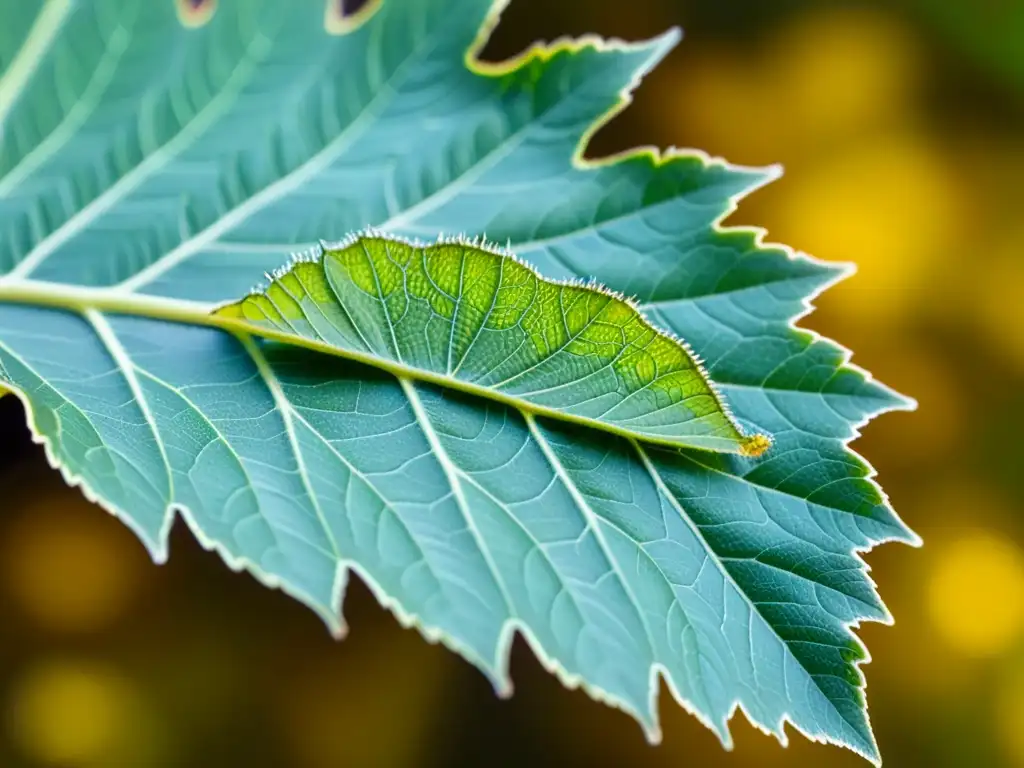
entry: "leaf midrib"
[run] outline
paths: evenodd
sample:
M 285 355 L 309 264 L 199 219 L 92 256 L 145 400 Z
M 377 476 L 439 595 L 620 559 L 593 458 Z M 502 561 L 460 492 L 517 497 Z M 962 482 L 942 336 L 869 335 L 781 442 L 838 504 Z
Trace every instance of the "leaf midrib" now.
M 116 288 L 93 288 L 27 279 L 13 279 L 0 276 L 0 305 L 15 304 L 61 310 L 87 315 L 91 312 L 131 316 L 217 329 L 241 337 L 252 336 L 345 359 L 387 372 L 396 377 L 435 385 L 506 405 L 524 413 L 570 423 L 650 444 L 679 448 L 682 444 L 676 438 L 636 432 L 595 418 L 577 415 L 539 404 L 476 383 L 420 368 L 365 352 L 337 347 L 312 339 L 214 314 L 214 304 L 125 292 Z

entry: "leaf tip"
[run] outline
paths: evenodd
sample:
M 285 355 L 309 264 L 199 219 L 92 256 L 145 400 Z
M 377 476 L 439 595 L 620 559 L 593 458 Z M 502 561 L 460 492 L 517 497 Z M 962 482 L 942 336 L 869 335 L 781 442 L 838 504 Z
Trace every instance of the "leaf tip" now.
M 917 410 L 919 406 L 918 401 L 912 397 L 892 390 L 891 393 L 895 402 L 891 410 L 899 410 L 908 412 L 912 412 Z
M 696 156 L 702 160 L 707 167 L 718 166 L 725 170 L 735 186 L 734 190 L 729 195 L 733 209 L 737 208 L 740 201 L 749 195 L 782 178 L 785 174 L 785 166 L 781 163 L 775 163 L 765 166 L 751 166 L 733 163 L 718 157 L 713 157 L 695 150 L 689 149 L 676 153 L 685 156 Z
M 676 25 L 671 27 L 650 41 L 651 46 L 660 53 L 664 55 L 673 49 L 680 43 L 684 36 L 684 32 L 680 26 Z
M 652 746 L 657 746 L 661 744 L 663 740 L 663 732 L 661 727 L 655 719 L 651 718 L 643 718 L 640 722 L 647 743 Z
M 342 621 L 338 622 L 333 621 L 331 622 L 327 622 L 328 630 L 333 639 L 340 642 L 346 639 L 349 633 L 349 628 L 346 622 Z
M 765 453 L 772 445 L 772 441 L 770 437 L 764 434 L 758 433 L 745 438 L 741 444 L 740 449 L 741 455 L 754 458 L 759 457 Z
M 865 759 L 877 768 L 881 768 L 882 762 L 882 757 L 873 733 L 869 726 L 868 734 L 870 738 L 865 740 L 865 745 L 859 749 L 853 750 L 858 753 Z
M 761 168 L 761 176 L 763 179 L 765 184 L 770 183 L 779 179 L 783 176 L 785 171 L 783 163 L 775 163 Z

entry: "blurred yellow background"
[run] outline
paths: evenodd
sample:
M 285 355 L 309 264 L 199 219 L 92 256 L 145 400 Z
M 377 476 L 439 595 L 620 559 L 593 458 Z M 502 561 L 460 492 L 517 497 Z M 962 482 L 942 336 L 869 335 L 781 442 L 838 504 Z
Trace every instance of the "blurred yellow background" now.
M 887 766 L 1024 766 L 1024 321 L 1024 4 L 1017 0 L 912 0 L 847 3 L 794 0 L 514 0 L 484 56 L 504 59 L 535 39 L 591 32 L 637 40 L 681 24 L 687 39 L 641 87 L 633 106 L 596 137 L 591 156 L 642 144 L 694 146 L 741 164 L 784 163 L 786 176 L 747 199 L 730 223 L 764 225 L 772 239 L 827 259 L 857 261 L 859 274 L 825 294 L 804 324 L 855 349 L 854 361 L 920 402 L 919 412 L 883 415 L 854 446 L 872 461 L 899 514 L 926 540 L 922 550 L 887 544 L 867 557 L 897 624 L 861 628 L 874 660 L 866 668 L 871 716 Z M 14 398 L 0 400 L 0 487 L 4 488 L 0 535 L 0 766 L 410 766 L 566 764 L 652 766 L 866 766 L 840 748 L 812 744 L 793 732 L 788 750 L 736 718 L 732 754 L 661 691 L 665 743 L 653 749 L 628 717 L 560 687 L 518 640 L 513 656 L 516 696 L 500 702 L 480 673 L 397 624 L 358 583 L 352 586 L 346 609 L 351 636 L 336 644 L 311 611 L 228 570 L 177 526 L 169 565 L 155 568 L 129 530 L 67 488 L 17 429 L 23 417 Z

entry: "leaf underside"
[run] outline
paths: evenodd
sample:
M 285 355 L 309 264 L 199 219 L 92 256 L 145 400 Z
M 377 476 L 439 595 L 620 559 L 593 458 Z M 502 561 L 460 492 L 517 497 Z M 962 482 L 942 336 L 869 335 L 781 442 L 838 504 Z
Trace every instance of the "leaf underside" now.
M 758 726 L 785 740 L 784 723 L 877 760 L 858 664 L 867 654 L 849 627 L 863 620 L 889 620 L 858 553 L 886 540 L 915 541 L 872 479 L 872 470 L 845 446 L 869 417 L 909 403 L 849 364 L 843 348 L 792 326 L 815 294 L 842 275 L 838 269 L 760 242 L 755 232 L 716 226 L 740 196 L 773 176 L 693 155 L 637 153 L 592 166 L 579 160 L 579 148 L 677 38 L 674 33 L 637 46 L 588 40 L 537 48 L 506 65 L 469 64 L 498 12 L 487 0 L 389 1 L 344 35 L 327 34 L 322 1 L 222 0 L 203 25 L 183 25 L 175 3 L 152 0 L 0 0 L 0 382 L 25 400 L 34 432 L 64 476 L 132 527 L 161 562 L 175 511 L 224 561 L 300 598 L 339 631 L 345 579 L 353 569 L 402 620 L 460 652 L 506 691 L 511 632 L 518 629 L 562 679 L 627 710 L 657 737 L 654 670 L 660 670 L 674 696 L 728 742 L 727 722 L 738 704 Z M 139 316 L 151 301 L 155 317 L 201 311 L 238 298 L 291 253 L 368 227 L 412 239 L 464 231 L 503 243 L 549 279 L 590 279 L 636 299 L 649 322 L 688 341 L 745 434 L 771 434 L 774 446 L 761 458 L 691 449 L 666 449 L 554 420 L 495 401 L 251 335 Z

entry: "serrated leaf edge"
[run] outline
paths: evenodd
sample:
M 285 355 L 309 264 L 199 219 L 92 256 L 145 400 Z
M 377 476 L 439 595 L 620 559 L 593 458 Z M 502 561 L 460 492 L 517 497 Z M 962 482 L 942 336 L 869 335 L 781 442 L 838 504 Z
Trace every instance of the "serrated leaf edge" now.
M 753 234 L 756 248 L 782 250 L 788 258 L 825 266 L 835 266 L 782 244 L 764 242 L 768 230 L 751 226 L 723 226 L 722 222 L 738 209 L 739 200 L 782 175 L 781 165 L 758 168 L 737 165 L 695 149 L 639 147 L 594 160 L 583 158 L 590 139 L 633 101 L 631 95 L 646 74 L 682 39 L 678 27 L 648 42 L 632 43 L 590 35 L 575 39 L 563 37 L 549 44 L 537 43 L 519 55 L 499 63 L 484 62 L 478 58 L 509 0 L 495 0 L 473 44 L 465 53 L 466 67 L 484 76 L 508 73 L 526 65 L 533 56 L 550 56 L 561 50 L 576 51 L 588 46 L 600 50 L 649 48 L 653 52 L 619 94 L 619 100 L 600 116 L 582 136 L 573 155 L 573 164 L 584 171 L 647 155 L 657 167 L 679 157 L 697 158 L 706 167 L 717 166 L 739 173 L 761 174 L 745 189 L 730 196 L 725 212 L 711 224 L 714 232 L 745 232 Z M 444 632 L 424 625 L 416 615 L 405 611 L 398 600 L 385 594 L 378 583 L 355 562 L 340 561 L 333 596 L 339 608 L 338 615 L 322 612 L 309 596 L 286 585 L 245 557 L 235 558 L 216 542 L 207 539 L 185 506 L 170 504 L 158 541 L 152 547 L 124 511 L 100 498 L 84 479 L 61 465 L 47 437 L 39 431 L 32 405 L 21 390 L 0 387 L 0 396 L 13 393 L 24 406 L 34 442 L 42 445 L 49 465 L 58 470 L 67 485 L 78 488 L 89 501 L 108 511 L 139 535 L 157 564 L 166 563 L 168 534 L 178 512 L 204 548 L 217 553 L 233 571 L 247 570 L 263 585 L 280 590 L 316 610 L 337 638 L 344 637 L 346 627 L 339 611 L 349 571 L 355 572 L 380 602 L 394 614 L 402 626 L 416 628 L 427 641 L 442 644 L 471 661 L 475 655 Z M 580 688 L 593 698 L 633 715 L 642 725 L 649 742 L 657 743 L 662 735 L 656 721 L 659 674 L 679 705 L 718 735 L 725 749 L 732 749 L 731 734 L 710 721 L 680 695 L 663 665 L 654 662 L 650 674 L 650 711 L 655 721 L 651 722 L 621 699 L 570 673 L 543 652 L 535 635 L 518 619 L 510 619 L 503 625 L 496 653 L 498 663 L 492 673 L 486 665 L 478 664 L 492 680 L 499 696 L 512 693 L 508 672 L 510 645 L 517 629 L 545 668 L 569 688 Z M 796 724 L 786 712 L 772 728 L 758 722 L 737 698 L 723 720 L 726 725 L 739 708 L 754 727 L 787 745 L 786 722 L 811 741 L 836 744 L 847 747 L 878 766 L 882 762 L 872 733 L 872 751 L 819 732 L 812 733 Z M 917 402 L 875 382 L 892 395 L 895 405 L 885 405 L 851 425 L 852 436 L 841 440 L 845 449 L 868 469 L 867 479 L 876 487 L 888 510 L 901 522 L 880 486 L 874 480 L 876 469 L 848 446 L 872 418 L 893 410 L 916 410 Z M 817 340 L 826 338 L 814 331 L 796 325 L 813 310 L 813 300 L 830 286 L 851 275 L 854 269 L 851 265 L 802 299 L 804 311 L 790 319 L 788 326 Z M 891 536 L 852 550 L 867 572 L 871 570 L 861 556 L 879 544 L 897 540 L 918 547 L 923 541 L 908 528 L 906 540 Z M 841 369 L 852 370 L 869 382 L 875 381 L 870 372 L 851 362 L 852 351 L 831 339 L 842 356 Z M 870 662 L 870 653 L 852 630 L 860 627 L 861 621 L 842 622 L 866 655 L 854 664 L 866 692 L 866 685 L 861 666 Z M 870 726 L 865 696 L 865 716 Z

